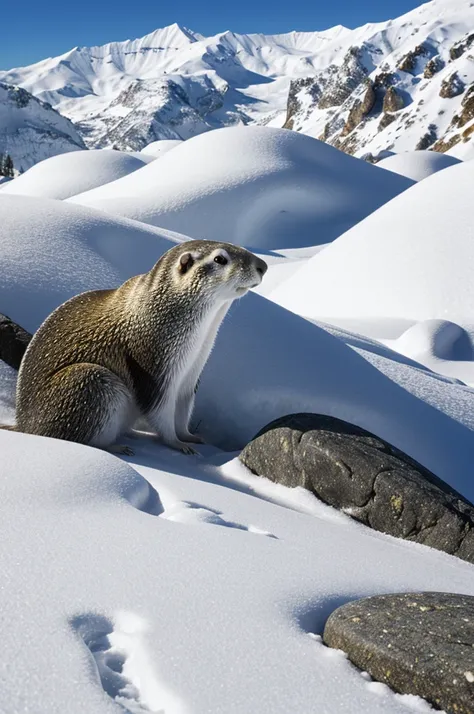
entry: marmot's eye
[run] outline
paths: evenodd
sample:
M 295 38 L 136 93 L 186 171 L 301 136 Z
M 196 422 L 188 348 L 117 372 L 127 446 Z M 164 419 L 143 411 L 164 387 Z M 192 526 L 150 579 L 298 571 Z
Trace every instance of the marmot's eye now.
M 214 263 L 215 262 L 221 265 L 225 265 L 229 262 L 228 261 L 225 257 L 221 255 L 217 255 L 214 259 Z

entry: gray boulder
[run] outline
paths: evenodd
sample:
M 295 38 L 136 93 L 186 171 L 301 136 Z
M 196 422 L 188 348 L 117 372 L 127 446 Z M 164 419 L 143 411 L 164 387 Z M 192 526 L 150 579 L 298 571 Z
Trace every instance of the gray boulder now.
M 18 370 L 22 359 L 32 335 L 5 315 L 0 314 L 0 358 L 10 366 Z
M 474 563 L 474 506 L 436 476 L 404 454 L 373 434 L 336 418 L 312 414 L 294 414 L 279 419 L 266 426 L 242 451 L 240 459 L 251 471 L 272 481 L 291 487 L 301 486 L 311 491 L 322 501 L 343 511 L 355 519 L 374 529 L 394 536 L 424 544 Z
M 367 672 L 376 680 L 386 684 L 399 693 L 418 695 L 426 699 L 437 708 L 442 708 L 449 714 L 472 714 L 474 710 L 474 597 L 444 593 L 426 592 L 424 593 L 385 595 L 366 598 L 339 607 L 329 617 L 324 630 L 324 643 L 330 647 L 343 650 L 357 667 Z

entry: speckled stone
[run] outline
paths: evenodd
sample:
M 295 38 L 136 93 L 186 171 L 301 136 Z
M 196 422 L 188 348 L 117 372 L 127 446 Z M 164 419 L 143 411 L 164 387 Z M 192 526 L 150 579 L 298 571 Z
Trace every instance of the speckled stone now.
M 267 426 L 245 447 L 240 456 L 241 461 L 254 473 L 290 487 L 301 486 L 311 491 L 324 502 L 343 511 L 373 529 L 398 537 L 419 542 L 474 563 L 474 506 L 429 471 L 383 440 L 364 430 L 335 418 L 313 414 L 295 414 L 280 418 Z
M 340 607 L 328 618 L 324 632 L 324 643 L 330 647 L 343 650 L 357 667 L 367 672 L 376 680 L 386 684 L 399 693 L 419 695 L 436 707 L 443 709 L 449 714 L 472 714 L 474 710 L 474 597 L 446 593 L 427 592 L 411 594 L 394 594 L 365 598 Z
M 0 359 L 4 361 L 12 367 L 18 370 L 22 359 L 28 345 L 32 337 L 32 335 L 5 315 L 0 314 Z

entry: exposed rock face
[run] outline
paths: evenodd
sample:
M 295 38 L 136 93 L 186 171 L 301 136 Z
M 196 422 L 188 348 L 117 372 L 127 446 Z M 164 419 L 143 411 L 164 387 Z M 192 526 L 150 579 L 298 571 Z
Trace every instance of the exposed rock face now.
M 367 88 L 362 100 L 356 101 L 349 113 L 349 115 L 345 125 L 341 133 L 341 136 L 346 136 L 363 121 L 363 120 L 372 110 L 375 104 L 376 96 L 372 82 L 367 79 Z
M 282 128 L 292 129 L 294 124 L 294 116 L 302 110 L 302 105 L 298 95 L 302 90 L 306 90 L 306 92 L 311 98 L 310 106 L 314 106 L 321 97 L 322 90 L 320 85 L 313 76 L 301 79 L 293 80 L 290 83 L 287 106 L 287 110 L 286 121 Z
M 345 56 L 341 66 L 338 68 L 329 68 L 329 78 L 320 99 L 318 103 L 318 109 L 324 109 L 342 105 L 358 86 L 367 79 L 367 71 L 361 61 L 361 48 L 352 46 Z
M 310 414 L 297 414 L 283 417 L 266 426 L 242 451 L 239 459 L 254 473 L 290 487 L 301 486 L 311 491 L 324 502 L 341 510 L 370 527 L 388 534 L 426 544 L 474 563 L 474 507 L 446 484 L 420 465 L 379 438 L 357 427 L 332 417 Z
M 33 336 L 5 315 L 0 314 L 0 359 L 7 363 L 7 364 L 18 371 L 22 358 L 31 339 Z
M 406 54 L 399 62 L 397 68 L 401 71 L 411 73 L 415 70 L 418 58 L 428 55 L 427 48 L 422 44 L 416 47 L 411 51 Z
M 471 714 L 474 710 L 474 597 L 446 593 L 427 592 L 423 593 L 384 595 L 367 598 L 343 605 L 332 613 L 325 626 L 324 641 L 328 646 L 345 651 L 356 666 L 367 672 L 376 680 L 387 684 L 399 693 L 418 695 L 428 700 L 433 706 L 454 714 Z
M 53 109 L 50 104 L 39 100 L 27 91 L 19 87 L 0 83 L 0 155 L 10 155 L 16 170 L 25 171 L 37 162 L 55 155 L 86 148 L 84 143 L 73 123 Z
M 457 72 L 453 72 L 452 74 L 443 81 L 440 89 L 439 96 L 443 98 L 452 98 L 458 96 L 464 92 L 465 86 L 463 82 L 460 78 Z
M 434 125 L 430 125 L 427 132 L 421 137 L 417 144 L 415 148 L 417 150 L 423 150 L 427 149 L 435 143 L 438 137 L 437 136 L 436 128 Z
M 451 47 L 449 53 L 451 61 L 455 60 L 462 56 L 466 50 L 471 48 L 474 43 L 474 33 L 469 33 L 463 38 Z
M 460 115 L 456 115 L 454 122 L 457 127 L 462 127 L 470 121 L 474 119 L 474 83 L 468 89 L 461 103 L 462 111 Z
M 380 122 L 379 123 L 379 130 L 381 131 L 391 124 L 396 120 L 396 116 L 394 114 L 388 113 L 384 113 L 381 118 Z
M 391 85 L 387 90 L 384 97 L 383 104 L 383 109 L 384 113 L 391 113 L 396 112 L 403 108 L 405 104 L 403 98 L 399 92 Z
M 445 63 L 439 55 L 437 55 L 428 61 L 425 67 L 423 75 L 425 79 L 430 79 L 445 66 Z

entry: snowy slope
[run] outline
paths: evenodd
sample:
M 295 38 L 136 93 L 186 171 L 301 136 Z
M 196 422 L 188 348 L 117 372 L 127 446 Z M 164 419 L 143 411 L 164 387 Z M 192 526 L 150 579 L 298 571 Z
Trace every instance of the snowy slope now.
M 138 150 L 158 139 L 182 139 L 220 126 L 256 122 L 297 129 L 328 141 L 355 155 L 374 154 L 390 147 L 397 152 L 436 146 L 442 152 L 457 142 L 469 141 L 474 113 L 472 102 L 461 106 L 474 80 L 473 47 L 474 7 L 469 0 L 433 0 L 399 18 L 350 30 L 339 25 L 324 32 L 294 32 L 278 35 L 238 34 L 227 31 L 207 38 L 175 24 L 138 39 L 111 43 L 98 47 L 77 47 L 59 57 L 46 59 L 32 66 L 0 72 L 0 80 L 20 85 L 46 101 L 77 123 L 89 146 Z
M 376 163 L 378 167 L 394 172 L 416 181 L 419 181 L 441 170 L 458 163 L 460 160 L 453 156 L 432 151 L 422 150 L 406 152 L 387 157 Z
M 431 315 L 442 299 L 454 316 L 461 304 L 472 305 L 472 193 L 474 162 L 449 167 L 417 184 L 294 132 L 249 127 L 225 129 L 195 137 L 117 181 L 102 173 L 109 152 L 79 153 L 76 175 L 64 181 L 108 183 L 83 194 L 81 201 L 102 192 L 113 205 L 115 215 L 72 201 L 0 192 L 0 310 L 33 332 L 52 309 L 78 291 L 116 286 L 131 275 L 148 270 L 165 250 L 187 237 L 119 215 L 124 199 L 150 207 L 164 224 L 183 225 L 227 240 L 245 236 L 265 247 L 270 268 L 262 284 L 263 295 L 249 294 L 232 305 L 200 382 L 192 423 L 211 445 L 199 447 L 200 457 L 183 456 L 143 436 L 127 441 L 136 454 L 121 459 L 93 448 L 0 430 L 0 616 L 3 647 L 0 651 L 0 712 L 47 714 L 162 714 L 345 713 L 396 714 L 433 711 L 421 699 L 399 695 L 361 675 L 341 653 L 323 647 L 320 637 L 327 617 L 338 605 L 361 596 L 397 591 L 435 590 L 474 594 L 474 566 L 429 548 L 369 530 L 316 500 L 307 491 L 281 487 L 249 474 L 235 458 L 236 451 L 273 418 L 298 410 L 331 414 L 371 430 L 413 456 L 473 501 L 474 389 L 429 370 L 401 352 L 427 347 L 440 357 L 450 357 L 456 378 L 474 357 L 458 362 L 456 325 L 432 324 L 390 347 L 345 329 L 303 318 L 271 300 L 277 290 L 296 301 L 307 291 L 296 307 L 305 316 L 318 314 L 312 293 L 315 273 L 331 293 L 321 305 L 349 304 L 354 316 L 370 291 L 371 310 L 390 338 L 393 315 Z M 14 420 L 15 372 L 0 362 L 0 424 Z M 323 241 L 373 210 L 362 222 L 325 247 Z M 55 182 L 55 173 L 41 179 L 45 190 Z M 398 270 L 407 280 L 407 296 L 396 277 Z M 427 298 L 416 291 L 422 275 Z M 408 329 L 417 320 L 396 317 Z M 340 249 L 338 264 L 330 257 Z
M 23 89 L 5 84 L 0 81 L 0 155 L 11 155 L 16 171 L 25 171 L 37 162 L 57 154 L 75 151 L 85 148 L 82 138 L 70 120 L 62 116 L 48 104 L 42 101 Z
M 147 163 L 145 155 L 141 159 L 140 155 L 110 150 L 87 150 L 55 156 L 42 161 L 34 166 L 2 189 L 5 194 L 16 194 L 63 199 L 108 183 L 123 177 L 141 168 Z
M 261 249 L 296 248 L 329 242 L 384 203 L 411 185 L 410 180 L 353 158 L 312 138 L 289 131 L 265 127 L 250 126 L 221 129 L 190 139 L 142 169 L 119 180 L 72 198 L 73 202 L 96 207 L 116 215 L 124 216 L 187 234 L 193 237 L 228 241 Z M 222 212 L 225 205 L 226 221 L 223 225 Z

